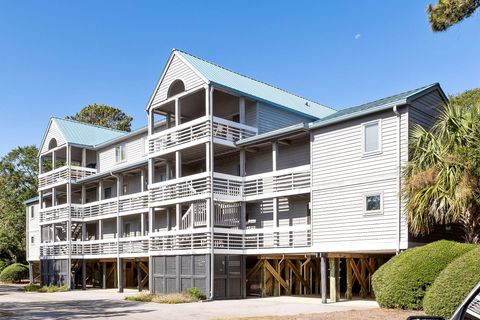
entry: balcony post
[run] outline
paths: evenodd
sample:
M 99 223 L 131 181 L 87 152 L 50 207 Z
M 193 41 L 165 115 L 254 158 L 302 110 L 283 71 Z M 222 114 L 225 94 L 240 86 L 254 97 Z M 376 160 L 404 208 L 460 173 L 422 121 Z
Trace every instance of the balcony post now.
M 82 154 L 81 165 L 82 167 L 86 167 L 87 166 L 86 159 L 86 148 L 83 148 L 82 150 Z
M 103 188 L 104 190 L 103 180 L 99 180 L 98 185 L 98 199 L 99 201 L 104 199 L 104 195 Z
M 246 152 L 244 149 L 240 150 L 240 159 L 239 163 L 240 163 L 239 167 L 240 167 L 239 173 L 241 177 L 245 177 L 246 173 Z M 241 201 L 240 214 L 240 229 L 245 229 L 247 221 L 246 220 L 246 203 L 245 201 Z M 241 190 L 241 195 L 244 196 L 244 192 L 245 191 Z M 243 188 L 243 185 L 240 187 Z
M 272 144 L 272 170 L 273 172 L 277 171 L 278 153 L 278 141 L 274 141 Z M 278 227 L 278 198 L 275 197 L 271 200 L 273 200 L 273 221 L 274 227 Z M 277 237 L 278 233 L 275 233 L 275 242 L 277 242 Z M 275 180 L 274 182 L 274 188 L 275 186 Z
M 144 192 L 145 190 L 145 172 L 143 168 L 140 171 L 140 180 L 141 192 Z
M 101 240 L 103 239 L 103 234 L 102 236 L 103 230 L 103 220 L 101 219 L 99 220 L 98 221 L 98 239 Z
M 145 222 L 144 213 L 141 213 L 140 216 L 140 225 L 141 229 L 140 227 L 141 236 L 144 236 L 145 234 Z
M 149 110 L 147 115 L 148 121 L 148 135 L 150 135 L 154 134 L 154 110 L 153 108 Z
M 55 150 L 53 150 L 52 153 L 52 162 L 51 164 L 52 168 L 50 169 L 54 170 L 56 167 L 56 159 Z

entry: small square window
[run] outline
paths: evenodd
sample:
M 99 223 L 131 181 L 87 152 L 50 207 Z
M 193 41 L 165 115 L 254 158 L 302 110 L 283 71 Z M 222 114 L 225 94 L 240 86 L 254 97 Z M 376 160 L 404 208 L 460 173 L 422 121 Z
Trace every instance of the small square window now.
M 363 124 L 363 146 L 362 146 L 364 154 L 376 153 L 381 152 L 380 125 L 379 121 Z
M 364 212 L 368 214 L 373 213 L 381 213 L 382 211 L 382 195 L 381 193 L 378 193 L 374 194 L 370 194 L 364 195 Z
M 118 144 L 115 148 L 115 151 L 116 163 L 118 163 L 126 161 L 126 144 L 124 143 L 119 145 Z
M 34 236 L 31 236 L 31 242 L 32 244 L 36 241 L 34 241 Z
M 29 208 L 30 214 L 30 218 L 33 219 L 34 217 L 34 207 L 32 206 L 30 207 Z

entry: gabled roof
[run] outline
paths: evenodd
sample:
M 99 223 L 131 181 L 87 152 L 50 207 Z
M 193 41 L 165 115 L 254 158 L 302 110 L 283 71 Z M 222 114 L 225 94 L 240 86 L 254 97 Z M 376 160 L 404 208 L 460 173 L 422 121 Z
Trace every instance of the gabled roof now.
M 126 135 L 128 132 L 102 127 L 77 121 L 74 120 L 52 117 L 50 121 L 55 124 L 67 143 L 78 145 L 93 147 L 104 142 Z M 43 144 L 50 125 L 49 126 L 41 144 Z
M 290 109 L 290 110 L 310 117 L 313 119 L 319 119 L 327 116 L 335 112 L 335 110 L 326 106 L 305 98 L 296 95 L 263 82 L 251 78 L 232 71 L 208 61 L 179 50 L 174 49 L 172 54 L 175 54 L 182 58 L 198 73 L 209 82 L 221 87 L 264 101 L 282 108 Z
M 356 106 L 340 110 L 328 116 L 310 124 L 310 128 L 316 128 L 327 124 L 352 118 L 387 109 L 396 105 L 397 106 L 403 105 L 408 103 L 415 98 L 419 96 L 427 93 L 433 90 L 438 90 L 445 101 L 449 101 L 438 83 L 428 85 L 418 88 L 370 102 Z

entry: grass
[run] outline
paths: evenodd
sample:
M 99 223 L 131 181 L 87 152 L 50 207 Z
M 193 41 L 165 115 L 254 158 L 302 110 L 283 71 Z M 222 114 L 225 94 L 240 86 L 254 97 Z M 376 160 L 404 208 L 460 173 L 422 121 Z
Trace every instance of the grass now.
M 48 293 L 59 292 L 63 292 L 68 291 L 68 287 L 64 286 L 42 286 L 34 284 L 30 284 L 24 287 L 24 291 L 29 292 L 39 292 L 43 293 L 47 292 Z
M 198 302 L 200 299 L 197 298 L 185 293 L 181 293 L 167 294 L 159 295 L 148 293 L 141 293 L 131 296 L 125 297 L 125 300 L 132 301 L 146 302 L 150 302 L 166 304 L 176 304 L 185 303 Z

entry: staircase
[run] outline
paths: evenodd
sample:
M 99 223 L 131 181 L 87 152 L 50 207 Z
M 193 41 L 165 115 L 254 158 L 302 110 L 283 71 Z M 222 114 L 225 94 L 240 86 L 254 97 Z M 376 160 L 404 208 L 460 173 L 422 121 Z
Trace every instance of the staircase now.
M 214 210 L 215 222 L 215 226 L 228 227 L 238 227 L 240 220 L 240 203 L 215 202 Z M 198 227 L 205 227 L 206 225 L 207 214 L 206 207 L 206 202 L 202 201 L 191 203 L 187 211 L 183 214 L 181 222 L 181 230 Z
M 191 203 L 187 211 L 183 214 L 181 222 L 181 228 L 182 230 L 190 228 L 206 226 L 206 204 L 203 200 L 199 202 L 195 202 Z

